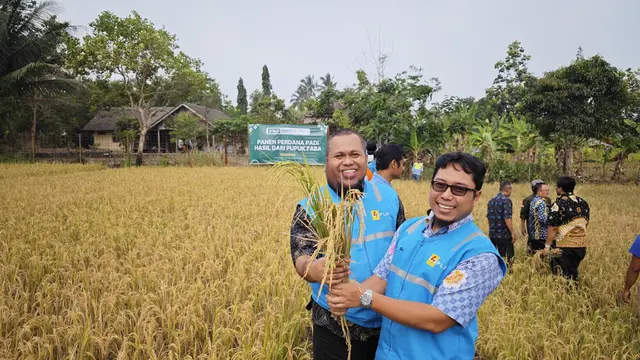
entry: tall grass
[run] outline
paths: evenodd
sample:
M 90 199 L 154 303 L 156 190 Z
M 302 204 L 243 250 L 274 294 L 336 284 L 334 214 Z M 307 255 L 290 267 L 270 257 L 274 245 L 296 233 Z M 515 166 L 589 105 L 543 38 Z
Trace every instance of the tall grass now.
M 310 359 L 310 314 L 303 309 L 311 295 L 307 285 L 296 275 L 289 251 L 289 228 L 299 194 L 294 180 L 278 183 L 269 179 L 274 173 L 262 168 L 137 168 L 97 171 L 52 171 L 42 175 L 36 165 L 16 165 L 0 169 L 0 327 L 0 359 Z M 524 250 L 524 239 L 518 239 L 514 268 L 480 309 L 477 354 L 479 359 L 638 359 L 640 350 L 635 304 L 618 306 L 615 294 L 622 288 L 629 257 L 627 250 L 638 231 L 640 188 L 633 186 L 605 185 L 578 185 L 577 194 L 589 201 L 593 217 L 587 233 L 592 244 L 581 267 L 581 284 L 577 290 L 569 290 L 563 280 L 550 276 L 548 268 L 536 269 Z M 428 184 L 394 180 L 408 217 L 422 215 L 427 209 Z M 473 216 L 486 232 L 486 203 L 498 190 L 497 185 L 487 185 Z M 516 184 L 513 197 L 515 212 L 529 191 L 528 186 Z

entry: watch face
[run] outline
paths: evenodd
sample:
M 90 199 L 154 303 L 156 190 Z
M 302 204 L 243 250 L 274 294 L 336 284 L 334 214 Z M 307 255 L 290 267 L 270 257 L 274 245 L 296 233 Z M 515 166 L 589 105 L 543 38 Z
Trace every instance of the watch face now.
M 367 308 L 369 308 L 371 304 L 372 298 L 372 296 L 371 291 L 366 291 L 362 294 L 361 299 L 361 303 L 362 307 Z

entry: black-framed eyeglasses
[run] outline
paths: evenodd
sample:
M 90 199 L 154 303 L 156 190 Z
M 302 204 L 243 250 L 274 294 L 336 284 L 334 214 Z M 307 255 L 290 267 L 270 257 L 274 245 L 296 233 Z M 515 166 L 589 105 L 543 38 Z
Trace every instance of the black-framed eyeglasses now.
M 451 188 L 451 193 L 456 196 L 465 196 L 468 191 L 472 191 L 475 194 L 478 190 L 456 185 L 450 185 L 446 183 L 438 181 L 431 181 L 431 187 L 433 190 L 441 193 L 446 192 L 447 188 Z

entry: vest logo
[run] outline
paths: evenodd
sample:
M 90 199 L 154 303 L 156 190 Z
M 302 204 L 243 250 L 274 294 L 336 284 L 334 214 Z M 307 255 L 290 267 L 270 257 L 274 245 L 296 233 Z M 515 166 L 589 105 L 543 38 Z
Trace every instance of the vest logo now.
M 380 220 L 380 214 L 379 210 L 372 210 L 371 212 L 372 220 Z
M 432 267 L 433 267 L 437 264 L 440 257 L 434 253 L 435 254 L 432 254 L 430 258 L 427 260 L 426 264 Z

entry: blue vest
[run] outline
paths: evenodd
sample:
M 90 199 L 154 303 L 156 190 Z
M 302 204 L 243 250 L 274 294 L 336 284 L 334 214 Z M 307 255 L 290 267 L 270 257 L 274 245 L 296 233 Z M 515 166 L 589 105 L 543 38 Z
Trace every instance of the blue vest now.
M 408 220 L 398 230 L 398 239 L 389 273 L 385 295 L 392 298 L 431 304 L 437 290 L 445 279 L 461 262 L 480 253 L 494 253 L 499 260 L 504 273 L 506 271 L 506 265 L 493 245 L 472 220 L 449 233 L 429 238 L 422 236 L 426 226 L 425 216 Z M 465 328 L 457 324 L 438 335 L 428 331 L 405 326 L 384 318 L 379 343 L 376 354 L 376 360 L 389 360 L 393 359 L 416 360 L 474 359 L 475 343 L 478 336 L 477 320 L 475 316 Z
M 395 233 L 397 216 L 399 208 L 399 200 L 396 192 L 389 186 L 374 184 L 365 179 L 363 200 L 362 201 L 364 208 L 364 238 L 359 238 L 359 221 L 354 222 L 352 231 L 353 243 L 351 249 L 351 261 L 350 268 L 352 273 L 351 278 L 361 282 L 372 276 L 375 268 L 382 259 Z M 346 317 L 348 321 L 364 327 L 373 328 L 381 328 L 382 317 L 370 309 L 356 308 L 348 310 Z M 320 283 L 311 283 L 312 297 L 320 306 L 328 310 L 329 308 L 326 298 L 328 287 L 324 285 L 319 297 Z M 329 187 L 327 188 L 335 204 L 341 201 L 340 196 Z M 314 212 L 307 208 L 307 198 L 299 202 L 311 219 Z

